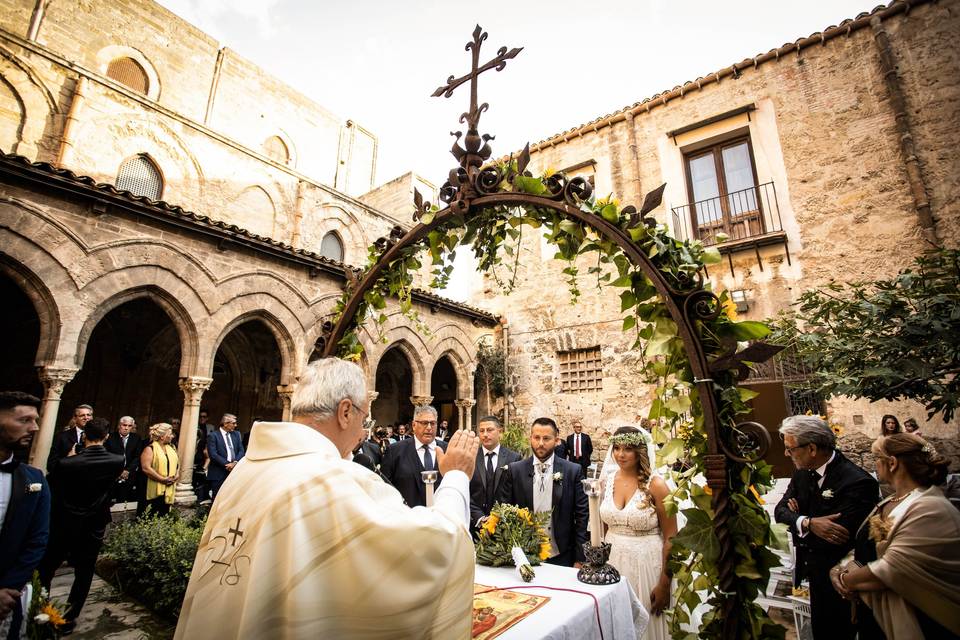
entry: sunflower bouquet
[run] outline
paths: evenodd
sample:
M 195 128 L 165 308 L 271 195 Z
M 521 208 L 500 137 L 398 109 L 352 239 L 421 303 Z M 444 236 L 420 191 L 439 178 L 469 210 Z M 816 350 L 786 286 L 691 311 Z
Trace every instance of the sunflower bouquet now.
M 51 599 L 46 589 L 42 587 L 37 572 L 34 571 L 32 582 L 32 595 L 27 616 L 23 623 L 27 626 L 25 636 L 30 640 L 40 640 L 55 639 L 60 637 L 60 629 L 66 622 L 63 613 L 63 606 Z
M 551 512 L 534 513 L 529 509 L 507 504 L 496 503 L 492 509 L 490 515 L 481 527 L 476 544 L 476 557 L 479 564 L 496 567 L 514 564 L 518 569 L 523 580 L 529 582 L 535 576 L 532 568 L 550 556 L 551 547 L 546 528 Z

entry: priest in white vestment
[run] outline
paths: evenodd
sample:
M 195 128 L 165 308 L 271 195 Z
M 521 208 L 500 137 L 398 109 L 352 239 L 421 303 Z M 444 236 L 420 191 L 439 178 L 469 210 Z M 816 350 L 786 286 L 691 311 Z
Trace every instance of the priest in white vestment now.
M 471 636 L 475 555 L 467 525 L 469 517 L 469 479 L 472 475 L 479 442 L 472 432 L 457 432 L 438 463 L 443 476 L 432 508 L 405 506 L 398 492 L 367 469 L 346 459 L 362 438 L 368 410 L 364 375 L 357 365 L 329 357 L 309 364 L 301 377 L 291 405 L 292 423 L 257 423 L 252 430 L 247 453 L 226 480 L 214 504 L 201 540 L 175 634 L 176 640 L 217 639 L 315 638 L 372 640 L 392 638 L 465 639 Z

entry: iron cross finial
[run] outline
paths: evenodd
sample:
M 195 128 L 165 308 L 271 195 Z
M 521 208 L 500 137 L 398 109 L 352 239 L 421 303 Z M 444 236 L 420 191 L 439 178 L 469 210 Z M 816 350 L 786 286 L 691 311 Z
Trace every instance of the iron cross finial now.
M 473 32 L 473 40 L 466 44 L 465 51 L 472 51 L 472 68 L 469 73 L 459 78 L 452 75 L 448 77 L 446 85 L 438 87 L 431 97 L 451 97 L 454 90 L 469 80 L 471 88 L 470 106 L 468 111 L 461 116 L 461 122 L 467 121 L 469 129 L 476 130 L 478 125 L 480 114 L 489 107 L 486 103 L 478 105 L 477 92 L 477 81 L 479 74 L 491 69 L 502 70 L 506 65 L 506 61 L 515 57 L 522 51 L 522 47 L 508 50 L 506 46 L 500 48 L 496 57 L 481 66 L 479 62 L 480 49 L 483 41 L 487 39 L 488 35 L 478 24 Z

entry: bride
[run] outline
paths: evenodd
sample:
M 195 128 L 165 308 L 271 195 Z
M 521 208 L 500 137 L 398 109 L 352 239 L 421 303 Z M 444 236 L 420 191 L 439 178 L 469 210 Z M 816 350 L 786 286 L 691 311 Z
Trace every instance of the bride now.
M 645 635 L 646 640 L 667 640 L 669 636 L 663 610 L 670 607 L 671 595 L 671 580 L 666 571 L 666 562 L 670 548 L 670 538 L 677 533 L 676 517 L 667 517 L 663 502 L 669 491 L 663 477 L 652 475 L 648 446 L 651 438 L 636 427 L 619 427 L 610 440 L 610 450 L 618 468 L 615 473 L 606 474 L 600 513 L 606 532 L 606 542 L 612 544 L 609 561 L 633 587 L 642 601 L 647 602 L 653 615 Z

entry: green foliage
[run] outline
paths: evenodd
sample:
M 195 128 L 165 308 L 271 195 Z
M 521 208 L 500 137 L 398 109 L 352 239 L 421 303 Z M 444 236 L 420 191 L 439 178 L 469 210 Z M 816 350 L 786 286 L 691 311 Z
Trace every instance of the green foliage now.
M 513 547 L 521 547 L 531 566 L 537 566 L 550 555 L 550 544 L 546 526 L 550 518 L 550 512 L 532 513 L 529 509 L 507 504 L 498 503 L 493 506 L 489 517 L 481 528 L 475 545 L 477 562 L 482 565 L 497 567 L 515 565 L 511 552 Z
M 205 513 L 187 519 L 174 511 L 163 517 L 152 516 L 122 523 L 112 528 L 104 544 L 101 566 L 113 572 L 103 577 L 116 583 L 120 590 L 143 603 L 161 615 L 173 618 L 178 616 L 206 520 Z
M 510 422 L 505 426 L 501 439 L 501 445 L 518 452 L 523 458 L 531 454 L 529 431 L 527 426 L 518 422 Z
M 775 333 L 771 341 L 793 347 L 804 363 L 813 373 L 813 381 L 824 395 L 844 395 L 879 400 L 913 399 L 924 404 L 930 418 L 940 413 L 944 421 L 951 421 L 960 403 L 960 250 L 940 250 L 925 254 L 893 278 L 864 283 L 832 284 L 821 290 L 808 291 L 801 296 L 794 310 L 779 317 L 775 322 Z
M 499 397 L 504 397 L 506 389 L 506 359 L 504 350 L 498 346 L 490 346 L 485 343 L 481 343 L 478 348 L 477 355 L 477 364 L 476 375 L 480 377 L 490 392 Z
M 649 414 L 660 463 L 675 465 L 672 479 L 678 488 L 668 497 L 668 509 L 675 514 L 679 504 L 689 498 L 698 508 L 689 510 L 687 523 L 674 538 L 670 562 L 678 584 L 677 605 L 671 612 L 670 626 L 675 636 L 700 601 L 696 591 L 708 591 L 708 601 L 715 608 L 724 597 L 718 580 L 721 549 L 715 534 L 712 495 L 693 481 L 706 471 L 707 428 L 691 365 L 674 318 L 644 269 L 631 261 L 614 239 L 597 230 L 610 224 L 628 237 L 670 289 L 688 294 L 687 309 L 698 317 L 693 326 L 708 361 L 733 355 L 741 343 L 762 338 L 770 331 L 762 322 L 737 322 L 726 292 L 714 298 L 700 289 L 709 289 L 704 267 L 721 259 L 715 248 L 705 248 L 699 240 L 680 241 L 670 236 L 668 229 L 609 198 L 580 201 L 580 210 L 595 217 L 584 222 L 570 217 L 554 206 L 537 203 L 493 206 L 459 215 L 421 217 L 420 223 L 433 226 L 425 239 L 400 249 L 398 258 L 381 273 L 372 291 L 367 293 L 337 349 L 341 357 L 359 358 L 363 350 L 356 333 L 376 306 L 388 296 L 398 297 L 403 312 L 410 312 L 409 290 L 420 252 L 431 256 L 435 286 L 447 283 L 456 247 L 469 246 L 480 268 L 509 292 L 515 279 L 523 227 L 537 228 L 556 249 L 554 258 L 568 263 L 562 271 L 574 302 L 587 278 L 579 270 L 586 258 L 597 260 L 585 275 L 595 277 L 595 286 L 612 286 L 621 300 L 622 328 L 634 336 L 633 348 L 641 351 L 645 379 L 656 386 L 656 396 Z M 738 579 L 730 587 L 740 598 L 739 638 L 783 638 L 783 632 L 752 601 L 765 586 L 771 569 L 779 560 L 765 548 L 778 543 L 758 496 L 772 483 L 770 466 L 762 462 L 751 464 L 728 462 L 730 537 Z M 719 436 L 729 442 L 735 440 L 737 416 L 748 412 L 748 394 L 740 393 L 733 370 L 712 374 L 712 391 L 717 403 Z M 500 192 L 520 192 L 537 196 L 555 192 L 558 177 L 519 175 L 516 163 L 494 166 L 502 178 Z M 523 453 L 530 452 L 526 426 L 510 424 L 505 431 L 502 443 Z M 704 618 L 699 637 L 723 638 L 722 622 L 715 609 Z M 381 251 L 371 246 L 366 273 L 376 266 Z M 353 291 L 348 288 L 336 310 L 339 319 Z M 497 272 L 504 267 L 514 270 L 504 283 Z M 373 319 L 382 324 L 386 318 L 381 314 Z

